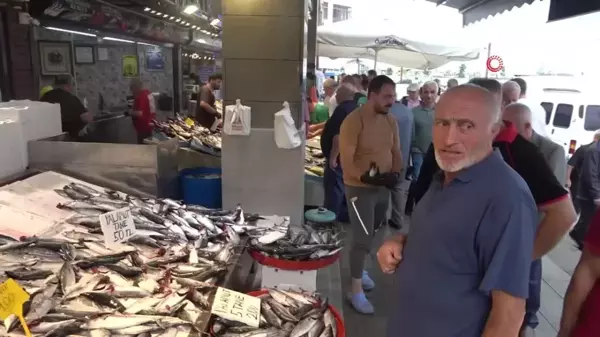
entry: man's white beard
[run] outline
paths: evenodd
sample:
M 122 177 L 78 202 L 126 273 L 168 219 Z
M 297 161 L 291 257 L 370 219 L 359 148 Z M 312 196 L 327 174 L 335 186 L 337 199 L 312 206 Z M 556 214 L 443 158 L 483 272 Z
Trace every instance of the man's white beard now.
M 468 156 L 464 159 L 460 161 L 450 164 L 445 163 L 441 158 L 437 150 L 434 151 L 436 161 L 438 165 L 443 171 L 453 173 L 468 168 L 476 163 L 476 159 L 470 156 Z

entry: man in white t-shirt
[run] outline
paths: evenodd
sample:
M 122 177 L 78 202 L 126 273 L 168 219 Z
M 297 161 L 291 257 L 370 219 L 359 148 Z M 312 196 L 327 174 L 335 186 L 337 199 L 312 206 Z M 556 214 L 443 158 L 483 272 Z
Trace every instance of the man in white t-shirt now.
M 337 86 L 337 82 L 333 79 L 329 78 L 324 81 L 323 86 L 324 94 L 325 96 L 324 101 L 324 105 L 328 107 L 329 108 L 331 103 L 331 99 L 335 100 L 335 93 Z
M 539 102 L 527 99 L 527 84 L 525 80 L 517 77 L 512 79 L 511 81 L 516 82 L 519 86 L 521 90 L 520 95 L 518 102 L 523 104 L 527 106 L 530 110 L 532 115 L 532 125 L 533 129 L 537 134 L 545 137 L 549 136 L 546 130 L 546 112 Z

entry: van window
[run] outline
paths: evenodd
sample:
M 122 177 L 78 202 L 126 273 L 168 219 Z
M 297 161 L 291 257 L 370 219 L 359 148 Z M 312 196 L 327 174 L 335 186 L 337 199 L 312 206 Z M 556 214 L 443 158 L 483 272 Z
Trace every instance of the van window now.
M 541 105 L 544 109 L 546 112 L 546 124 L 547 126 L 550 122 L 551 117 L 553 108 L 554 107 L 553 103 L 547 102 L 542 102 Z
M 569 104 L 557 104 L 555 115 L 553 121 L 553 126 L 563 128 L 568 128 L 571 122 L 573 111 L 573 106 Z
M 600 106 L 598 105 L 588 105 L 586 108 L 584 125 L 584 129 L 588 131 L 595 131 L 599 129 L 600 129 Z

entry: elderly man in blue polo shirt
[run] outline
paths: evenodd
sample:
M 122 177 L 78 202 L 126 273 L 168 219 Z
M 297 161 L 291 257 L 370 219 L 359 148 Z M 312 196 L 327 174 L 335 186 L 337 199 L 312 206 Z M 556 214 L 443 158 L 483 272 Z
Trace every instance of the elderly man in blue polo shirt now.
M 436 108 L 432 138 L 437 162 L 442 169 L 434 178 L 428 190 L 413 212 L 410 234 L 398 235 L 383 244 L 377 255 L 382 270 L 387 273 L 397 272 L 399 289 L 395 314 L 389 315 L 388 336 L 425 337 L 512 337 L 518 335 L 523 321 L 537 220 L 536 204 L 526 183 L 503 159 L 491 146 L 501 127 L 499 102 L 490 91 L 474 85 L 462 85 L 450 89 L 442 96 Z

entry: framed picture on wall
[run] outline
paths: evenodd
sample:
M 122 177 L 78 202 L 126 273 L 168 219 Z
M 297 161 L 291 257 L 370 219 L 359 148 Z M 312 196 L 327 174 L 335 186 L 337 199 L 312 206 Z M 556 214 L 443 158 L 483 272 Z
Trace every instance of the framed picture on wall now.
M 153 48 L 145 51 L 146 67 L 147 71 L 164 71 L 165 65 L 164 55 L 159 48 Z
M 104 47 L 98 47 L 97 50 L 98 57 L 98 61 L 108 61 L 109 59 L 109 53 L 108 48 Z
M 75 51 L 75 63 L 78 64 L 94 64 L 95 62 L 94 46 L 86 46 L 80 45 L 74 47 Z
M 39 41 L 38 44 L 40 56 L 41 70 L 42 75 L 66 75 L 72 73 L 71 44 L 68 42 L 44 41 Z
M 122 58 L 122 71 L 123 77 L 127 78 L 131 78 L 139 76 L 138 63 L 138 59 L 136 55 L 123 55 Z

